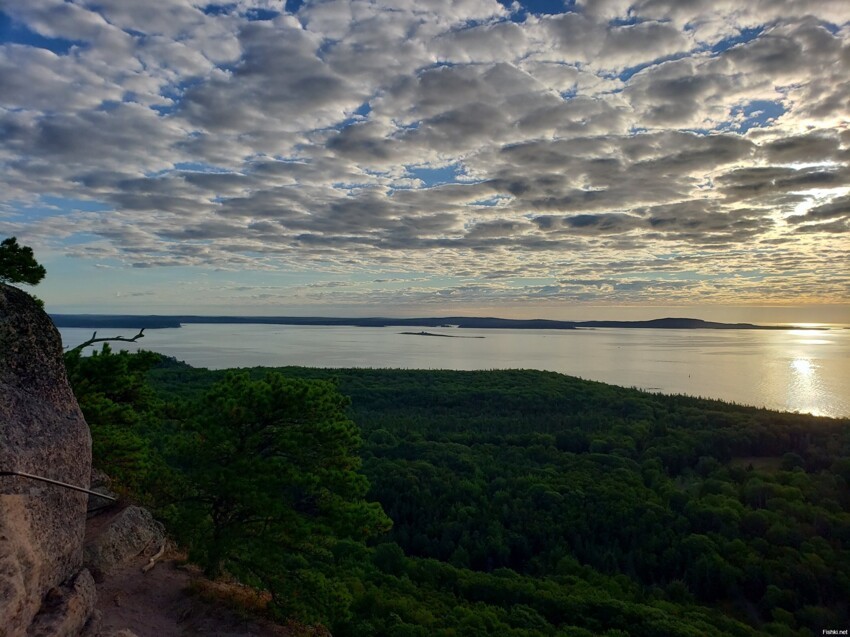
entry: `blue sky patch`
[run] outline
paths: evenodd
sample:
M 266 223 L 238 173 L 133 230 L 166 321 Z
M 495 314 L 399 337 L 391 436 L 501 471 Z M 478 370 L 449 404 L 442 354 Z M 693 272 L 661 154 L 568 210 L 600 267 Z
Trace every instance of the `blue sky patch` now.
M 455 163 L 443 167 L 435 168 L 417 168 L 407 167 L 407 172 L 411 178 L 419 179 L 424 183 L 425 187 L 429 187 L 451 183 L 457 183 L 460 170 L 459 164 Z
M 280 14 L 280 12 L 264 9 L 251 9 L 246 12 L 245 16 L 248 21 L 265 21 L 272 20 Z
M 14 20 L 4 12 L 0 11 L 0 45 L 9 43 L 26 45 L 49 50 L 59 55 L 67 55 L 74 46 L 82 46 L 85 42 L 60 38 L 51 38 L 43 36 L 30 29 L 24 24 Z
M 763 26 L 742 29 L 737 35 L 729 37 L 719 41 L 711 47 L 711 52 L 716 54 L 724 51 L 737 45 L 749 42 L 757 38 L 765 31 Z
M 155 111 L 160 115 L 164 116 L 172 114 L 176 111 L 178 105 L 174 104 L 168 105 L 154 105 L 150 108 Z
M 633 26 L 639 24 L 644 21 L 636 16 L 632 16 L 627 18 L 617 18 L 613 19 L 608 22 L 609 27 L 614 27 Z
M 226 15 L 230 14 L 236 7 L 236 3 L 230 4 L 210 4 L 202 8 L 202 11 L 207 15 L 213 16 Z
M 42 195 L 37 203 L 17 206 L 20 213 L 31 219 L 45 218 L 69 214 L 75 211 L 92 212 L 101 212 L 110 210 L 114 207 L 98 201 Z
M 68 211 L 73 210 L 89 212 L 98 212 L 112 209 L 112 206 L 98 201 L 59 197 L 47 195 L 41 197 L 41 201 L 48 206 L 53 206 Z
M 121 101 L 113 100 L 105 100 L 97 107 L 96 111 L 106 112 L 110 112 L 116 110 L 122 103 Z
M 279 11 L 257 8 L 247 9 L 243 17 L 249 21 L 264 21 L 271 20 L 280 15 Z M 206 15 L 215 16 L 229 15 L 238 9 L 237 3 L 228 3 L 224 4 L 209 4 L 201 9 Z
M 212 173 L 217 174 L 230 173 L 231 171 L 209 164 L 200 162 L 179 162 L 174 164 L 174 169 L 179 171 L 188 172 Z
M 740 133 L 744 133 L 753 128 L 759 128 L 767 126 L 774 120 L 786 112 L 785 108 L 779 101 L 755 100 L 743 105 L 737 106 L 731 110 L 731 116 L 736 119 L 743 118 L 740 122 L 736 122 L 730 123 L 728 128 Z
M 575 0 L 523 0 L 517 3 L 520 5 L 520 10 L 512 13 L 509 19 L 515 22 L 524 22 L 529 15 L 557 15 L 574 11 L 575 9 Z M 513 8 L 514 2 L 511 0 L 499 0 L 500 4 L 509 10 Z
M 162 105 L 155 105 L 150 107 L 161 115 L 168 115 L 174 113 L 178 108 L 184 94 L 187 90 L 203 84 L 204 80 L 201 78 L 191 78 L 165 88 L 161 91 L 161 95 L 166 98 L 172 100 L 172 104 Z M 125 95 L 125 101 L 128 101 Z
M 293 14 L 298 12 L 305 2 L 304 0 L 286 0 L 285 5 L 285 12 Z

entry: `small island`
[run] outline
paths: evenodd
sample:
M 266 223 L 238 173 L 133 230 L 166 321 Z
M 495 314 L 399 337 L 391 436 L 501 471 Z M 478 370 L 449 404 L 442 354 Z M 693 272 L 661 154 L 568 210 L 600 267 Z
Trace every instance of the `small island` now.
M 426 336 L 433 337 L 456 338 L 467 338 L 482 339 L 486 337 L 482 336 L 466 336 L 456 335 L 440 334 L 423 331 L 417 332 L 401 332 L 398 334 L 405 335 Z

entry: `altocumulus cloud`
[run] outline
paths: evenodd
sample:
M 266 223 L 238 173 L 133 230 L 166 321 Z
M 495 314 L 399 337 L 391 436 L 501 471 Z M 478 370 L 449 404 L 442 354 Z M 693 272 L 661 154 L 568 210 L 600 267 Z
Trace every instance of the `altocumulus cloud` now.
M 850 4 L 844 0 L 693 0 L 581 0 L 560 14 L 536 14 L 517 3 L 483 0 L 309 1 L 288 12 L 283 2 L 263 0 L 216 4 L 179 0 L 132 3 L 121 0 L 30 0 L 3 4 L 0 37 L 0 234 L 14 234 L 100 268 L 186 266 L 202 271 L 319 272 L 333 279 L 293 285 L 290 292 L 320 303 L 331 297 L 342 303 L 547 302 L 689 302 L 847 300 L 847 277 L 815 275 L 846 259 L 850 222 Z M 254 295 L 277 303 L 287 289 Z M 239 288 L 221 286 L 222 302 Z

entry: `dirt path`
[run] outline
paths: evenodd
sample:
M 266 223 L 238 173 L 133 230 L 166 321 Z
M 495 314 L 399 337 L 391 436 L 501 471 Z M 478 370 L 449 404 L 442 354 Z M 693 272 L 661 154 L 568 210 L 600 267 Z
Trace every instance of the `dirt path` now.
M 98 609 L 102 614 L 102 631 L 106 634 L 113 630 L 130 629 L 139 637 L 191 637 L 200 635 L 222 637 L 295 637 L 295 631 L 261 620 L 241 616 L 223 604 L 209 602 L 189 590 L 193 580 L 205 581 L 200 574 L 180 567 L 173 558 L 159 561 L 153 569 L 146 573 L 141 570 L 157 547 L 153 547 L 144 554 L 103 577 L 98 577 Z M 91 518 L 87 523 L 86 539 L 96 537 L 120 509 Z
M 173 561 L 162 561 L 147 573 L 142 573 L 141 569 L 148 561 L 148 557 L 141 557 L 108 575 L 98 586 L 98 609 L 103 613 L 103 632 L 128 628 L 139 637 L 189 637 L 197 635 L 224 637 L 290 637 L 294 634 L 285 628 L 259 620 L 240 617 L 234 610 L 208 602 L 187 590 L 196 576 L 182 569 Z

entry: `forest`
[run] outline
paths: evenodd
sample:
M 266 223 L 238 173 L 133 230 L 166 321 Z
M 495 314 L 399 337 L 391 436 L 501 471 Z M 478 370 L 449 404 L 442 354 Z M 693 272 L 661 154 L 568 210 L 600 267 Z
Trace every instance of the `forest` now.
M 460 371 L 290 368 L 209 371 L 149 353 L 114 353 L 107 346 L 94 356 L 66 355 L 69 378 L 92 430 L 96 466 L 112 475 L 126 495 L 151 507 L 209 576 L 225 573 L 271 594 L 270 613 L 325 625 L 337 636 L 656 636 L 751 635 L 807 636 L 847 626 L 850 586 L 850 421 L 750 408 L 697 398 L 651 394 L 539 371 Z

